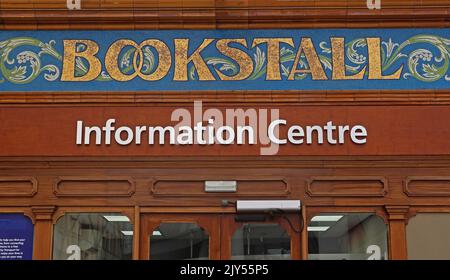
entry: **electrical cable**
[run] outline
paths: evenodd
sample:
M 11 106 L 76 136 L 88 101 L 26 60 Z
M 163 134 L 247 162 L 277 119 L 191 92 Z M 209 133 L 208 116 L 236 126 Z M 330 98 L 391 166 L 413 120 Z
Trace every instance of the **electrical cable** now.
M 222 200 L 221 204 L 222 204 L 223 207 L 225 207 L 229 205 L 234 205 L 235 207 L 237 203 L 233 201 L 227 200 Z
M 299 234 L 303 231 L 304 227 L 303 215 L 302 214 L 302 209 L 300 209 L 300 229 L 296 229 L 291 220 L 286 216 L 286 212 L 281 209 L 277 209 L 274 211 L 270 211 L 271 215 L 273 215 L 276 213 L 277 213 L 285 220 L 286 220 L 290 227 L 295 233 Z

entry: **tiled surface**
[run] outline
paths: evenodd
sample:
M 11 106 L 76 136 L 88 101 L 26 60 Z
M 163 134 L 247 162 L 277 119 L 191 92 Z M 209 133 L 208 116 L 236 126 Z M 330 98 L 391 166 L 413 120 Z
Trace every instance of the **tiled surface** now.
M 341 27 L 410 27 L 421 26 L 446 27 L 450 26 L 450 0 L 382 0 L 382 10 L 369 10 L 366 6 L 366 0 L 338 0 L 334 1 L 320 0 L 299 1 L 289 0 L 81 0 L 81 10 L 68 10 L 66 6 L 66 0 L 0 0 L 0 29 L 58 29 L 62 28 L 77 29 L 98 29 L 101 22 L 103 29 L 169 29 L 173 28 L 200 29 L 233 28 L 241 29 L 250 28 L 318 28 Z

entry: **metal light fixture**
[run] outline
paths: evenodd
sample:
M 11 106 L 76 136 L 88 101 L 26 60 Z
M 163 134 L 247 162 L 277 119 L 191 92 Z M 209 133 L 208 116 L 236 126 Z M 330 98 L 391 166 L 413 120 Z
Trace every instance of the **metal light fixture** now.
M 238 200 L 236 203 L 236 209 L 238 213 L 243 212 L 268 212 L 272 211 L 293 212 L 299 212 L 301 209 L 301 200 Z

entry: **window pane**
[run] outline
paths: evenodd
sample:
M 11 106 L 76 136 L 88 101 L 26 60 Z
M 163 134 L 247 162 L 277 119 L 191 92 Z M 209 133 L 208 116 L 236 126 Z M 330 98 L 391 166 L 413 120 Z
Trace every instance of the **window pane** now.
M 30 219 L 22 214 L 0 214 L 0 260 L 32 260 L 33 244 L 33 235 L 34 227 Z
M 133 226 L 127 217 L 116 213 L 69 213 L 60 218 L 54 228 L 54 236 L 53 259 L 62 260 L 68 259 L 71 260 L 128 260 L 132 259 L 133 238 Z
M 388 258 L 387 247 L 387 226 L 381 218 L 375 215 L 368 213 L 342 213 L 338 214 L 321 214 L 312 218 L 308 227 L 308 241 L 309 259 L 318 260 L 379 260 Z
M 432 259 L 450 260 L 450 213 L 419 213 L 408 222 L 407 229 L 407 243 L 408 259 L 421 259 L 423 260 Z
M 234 233 L 232 237 L 232 259 L 237 260 L 259 260 L 282 259 L 291 259 L 290 244 L 290 237 L 286 231 L 278 224 L 258 224 L 256 223 L 252 224 L 245 224 Z
M 155 260 L 177 260 L 208 259 L 209 255 L 209 235 L 200 227 L 194 223 L 162 223 L 152 234 L 150 237 L 150 259 Z

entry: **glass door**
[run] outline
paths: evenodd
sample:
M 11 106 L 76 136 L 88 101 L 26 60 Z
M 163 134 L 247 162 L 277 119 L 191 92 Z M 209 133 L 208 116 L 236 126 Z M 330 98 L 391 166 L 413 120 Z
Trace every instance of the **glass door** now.
M 150 214 L 143 217 L 141 227 L 141 237 L 140 259 L 167 260 L 185 260 L 208 259 L 220 259 L 220 216 L 207 214 Z
M 249 215 L 242 216 L 236 215 L 225 215 L 222 219 L 222 239 L 221 243 L 222 247 L 221 254 L 222 259 L 243 260 L 277 260 L 300 259 L 300 227 L 299 216 L 294 214 L 286 214 L 281 217 L 270 217 L 262 215 L 257 215 L 253 216 Z
M 299 216 L 292 214 L 287 214 L 282 217 L 270 217 L 266 215 L 247 215 L 243 216 L 232 214 L 151 214 L 143 216 L 141 228 L 141 259 L 163 260 L 168 259 L 183 259 L 187 260 L 204 259 L 266 260 L 289 259 L 300 259 L 300 227 Z

